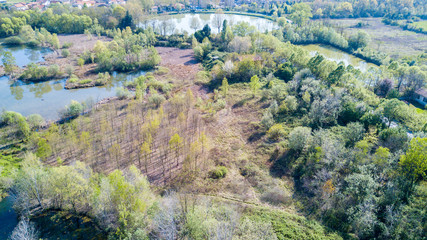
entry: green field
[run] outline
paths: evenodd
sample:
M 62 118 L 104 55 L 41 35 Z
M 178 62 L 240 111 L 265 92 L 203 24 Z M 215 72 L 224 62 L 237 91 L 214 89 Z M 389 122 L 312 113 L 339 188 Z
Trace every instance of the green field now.
M 370 35 L 371 41 L 368 43 L 370 48 L 383 52 L 395 59 L 407 56 L 416 55 L 424 53 L 427 48 L 427 35 L 420 33 L 416 33 L 411 31 L 407 31 L 397 26 L 389 26 L 382 23 L 380 18 L 360 18 L 356 19 L 338 19 L 316 20 L 321 21 L 334 25 L 339 32 L 343 32 L 347 37 L 360 31 L 365 31 Z M 424 30 L 427 26 L 427 21 L 417 22 L 417 24 L 424 24 Z M 356 27 L 357 23 L 361 23 L 365 26 L 360 27 Z
M 422 31 L 427 31 L 427 21 L 418 21 L 420 22 L 415 22 L 411 24 L 416 27 L 421 28 L 424 30 Z

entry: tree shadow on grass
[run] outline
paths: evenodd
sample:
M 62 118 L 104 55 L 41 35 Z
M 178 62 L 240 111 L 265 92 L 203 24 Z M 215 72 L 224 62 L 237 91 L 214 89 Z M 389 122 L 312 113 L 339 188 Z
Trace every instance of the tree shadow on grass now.
M 284 153 L 280 154 L 279 153 L 275 151 L 272 155 L 269 160 L 272 163 L 270 167 L 270 172 L 271 176 L 280 178 L 287 174 L 289 174 L 289 171 L 290 163 L 292 163 L 294 159 L 294 157 L 291 151 L 285 151 Z
M 252 97 L 249 97 L 245 98 L 235 103 L 232 107 L 233 109 L 237 108 L 242 107 L 250 100 L 254 98 Z

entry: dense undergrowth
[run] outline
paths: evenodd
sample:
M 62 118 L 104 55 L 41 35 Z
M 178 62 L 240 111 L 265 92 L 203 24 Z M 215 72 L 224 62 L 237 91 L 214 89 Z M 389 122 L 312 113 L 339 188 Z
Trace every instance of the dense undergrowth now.
M 401 97 L 409 98 L 426 84 L 426 66 L 420 58 L 411 63 L 382 61 L 382 65 L 364 72 L 329 60 L 320 55 L 312 56 L 305 50 L 291 43 L 324 42 L 356 52 L 365 51 L 366 35 L 359 33 L 347 39 L 330 28 L 319 24 L 283 25 L 281 29 L 265 34 L 243 23 L 231 26 L 225 21 L 220 33 L 212 34 L 208 25 L 190 36 L 157 37 L 152 30 L 132 30 L 130 25 L 121 30 L 106 26 L 105 22 L 87 26 L 87 33 L 111 36 L 113 41 L 99 43 L 81 56 L 80 64 L 96 64 L 97 71 L 133 71 L 156 66 L 160 60 L 153 45 L 188 47 L 190 42 L 196 57 L 205 69 L 197 73 L 195 82 L 173 78 L 172 72 L 160 67 L 156 75 L 135 78 L 116 91 L 118 99 L 101 106 L 73 102 L 63 110 L 64 121 L 46 126 L 39 116 L 24 117 L 14 112 L 3 112 L 1 116 L 1 142 L 0 163 L 5 163 L 1 170 L 1 189 L 16 197 L 15 206 L 23 218 L 15 233 L 34 231 L 31 222 L 38 222 L 38 217 L 54 210 L 91 221 L 112 239 L 387 239 L 422 239 L 426 232 L 427 111 L 401 101 Z M 44 71 L 32 66 L 27 69 L 28 75 L 45 76 Z M 40 37 L 37 30 L 25 27 L 30 35 Z M 306 12 L 305 6 L 299 6 L 290 12 Z M 56 18 L 42 13 L 54 22 Z M 47 27 L 43 21 L 37 27 Z

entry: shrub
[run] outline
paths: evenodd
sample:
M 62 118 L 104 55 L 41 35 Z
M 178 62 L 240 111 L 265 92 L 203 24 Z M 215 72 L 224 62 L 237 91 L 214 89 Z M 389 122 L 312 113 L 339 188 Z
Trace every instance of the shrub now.
M 48 69 L 48 75 L 52 77 L 58 76 L 60 74 L 60 70 L 59 66 L 55 64 L 56 65 L 51 65 Z
M 131 96 L 130 92 L 126 89 L 122 87 L 118 87 L 117 89 L 116 87 L 116 96 L 120 99 L 125 99 L 130 97 Z
M 148 101 L 152 104 L 157 108 L 158 107 L 166 100 L 164 96 L 156 92 L 154 93 L 153 93 L 149 96 Z
M 30 134 L 30 128 L 27 122 L 25 117 L 24 117 L 19 113 L 18 113 L 11 111 L 4 111 L 0 117 L 0 121 L 1 125 L 13 125 L 16 130 L 17 128 L 16 135 L 24 137 L 28 137 Z
M 291 150 L 298 151 L 302 151 L 306 145 L 307 142 L 311 136 L 311 128 L 305 127 L 295 127 L 289 135 L 289 140 L 288 138 L 289 143 L 288 145 Z
M 72 42 L 67 42 L 63 44 L 62 47 L 63 49 L 67 49 L 71 47 L 73 44 Z
M 83 105 L 80 103 L 76 101 L 72 100 L 69 106 L 68 104 L 63 111 L 59 114 L 63 117 L 61 118 L 66 118 L 78 116 L 79 114 L 83 112 Z
M 73 66 L 72 65 L 67 65 L 69 66 L 66 66 L 65 71 L 69 77 L 70 76 L 73 74 L 74 70 Z
M 44 119 L 41 115 L 37 114 L 31 114 L 31 115 L 27 117 L 27 122 L 28 120 L 29 126 L 33 129 L 35 129 L 40 127 L 44 124 L 45 120 Z
M 296 97 L 294 96 L 287 96 L 286 98 L 281 104 L 279 108 L 279 112 L 284 113 L 290 112 L 289 113 L 296 111 L 298 107 L 298 103 Z
M 85 80 L 80 80 L 79 83 L 80 84 L 82 85 L 91 83 L 93 80 L 91 79 L 83 79 Z
M 280 188 L 276 187 L 277 188 L 271 189 L 262 194 L 261 199 L 262 201 L 270 203 L 276 205 L 285 204 L 283 205 L 288 205 L 291 203 L 292 199 L 290 196 L 287 196 L 286 192 Z
M 41 45 L 41 43 L 39 41 L 35 40 L 29 40 L 31 41 L 27 42 L 27 45 L 30 47 L 36 47 Z
M 95 85 L 97 86 L 101 86 L 105 85 L 110 81 L 111 77 L 109 73 L 107 72 L 103 73 L 99 73 L 97 79 L 95 81 Z
M 277 141 L 285 137 L 286 136 L 286 132 L 282 125 L 280 124 L 275 124 L 268 130 L 267 134 L 269 139 L 276 141 Z
M 17 36 L 11 36 L 13 37 L 6 38 L 3 42 L 4 45 L 14 46 L 15 45 L 20 45 L 24 44 L 24 41 L 20 38 Z
M 217 111 L 219 111 L 225 108 L 226 106 L 226 101 L 223 99 L 219 99 L 214 105 L 214 109 Z
M 83 58 L 79 58 L 77 61 L 78 66 L 82 67 L 85 63 L 85 60 Z
M 274 120 L 273 116 L 271 112 L 267 110 L 263 115 L 262 119 L 261 120 L 261 125 L 262 125 L 267 129 L 274 125 Z
M 62 55 L 65 59 L 66 58 L 70 55 L 70 51 L 67 49 L 63 49 L 62 51 Z
M 160 75 L 167 75 L 165 74 L 169 73 L 169 69 L 165 67 L 159 66 L 155 72 L 155 74 Z
M 227 169 L 225 166 L 219 166 L 209 172 L 210 178 L 216 179 L 220 179 L 225 177 L 227 173 L 228 170 Z
M 79 80 L 77 76 L 75 75 L 71 75 L 69 79 L 68 80 L 69 83 L 77 83 Z

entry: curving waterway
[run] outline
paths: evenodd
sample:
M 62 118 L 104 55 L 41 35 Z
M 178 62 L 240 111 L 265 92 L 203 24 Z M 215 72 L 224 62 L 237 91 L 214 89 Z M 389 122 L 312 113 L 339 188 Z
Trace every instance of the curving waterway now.
M 306 45 L 300 46 L 310 52 L 310 56 L 315 56 L 317 53 L 323 55 L 326 59 L 337 62 L 338 63 L 342 62 L 345 66 L 352 65 L 353 67 L 362 71 L 366 71 L 371 67 L 377 67 L 377 65 L 370 63 L 369 63 L 362 59 L 335 48 L 327 45 L 317 44 L 308 44 L 310 45 Z

